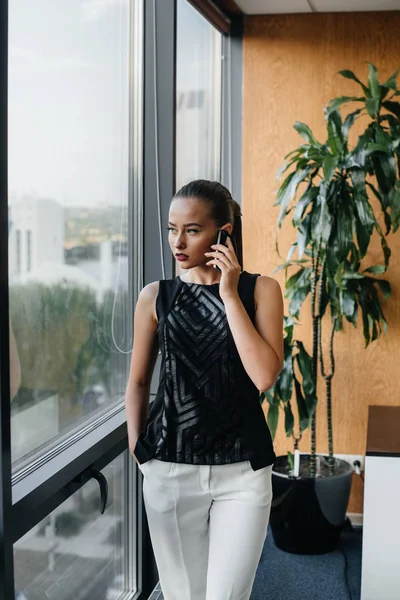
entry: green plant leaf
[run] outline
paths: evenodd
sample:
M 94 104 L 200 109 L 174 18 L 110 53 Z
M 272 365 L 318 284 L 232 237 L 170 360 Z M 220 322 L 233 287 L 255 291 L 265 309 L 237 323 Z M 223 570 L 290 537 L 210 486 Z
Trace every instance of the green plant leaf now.
M 374 119 L 377 117 L 379 111 L 380 103 L 380 98 L 378 97 L 371 97 L 366 100 L 366 106 L 368 114 Z
M 279 406 L 270 404 L 267 415 L 267 421 L 270 431 L 272 439 L 276 438 L 275 437 L 279 419 Z
M 309 261 L 307 259 L 295 260 L 291 259 L 293 260 L 287 261 L 286 261 L 277 267 L 271 274 L 275 274 L 279 272 L 284 269 L 288 269 L 289 267 L 308 264 Z M 297 244 L 297 242 L 294 243 Z
M 322 181 L 319 188 L 318 200 L 310 214 L 311 218 L 310 232 L 312 235 L 313 239 L 317 246 L 321 243 L 326 244 L 328 241 L 331 233 L 332 223 L 332 218 L 329 211 L 328 204 L 326 200 L 326 187 Z
M 376 67 L 371 63 L 368 63 L 369 75 L 368 77 L 369 85 L 370 92 L 372 97 L 377 99 L 380 100 L 380 88 L 377 71 Z
M 391 287 L 390 283 L 386 280 L 376 280 L 377 283 L 385 299 L 386 299 L 390 298 L 391 294 Z
M 308 428 L 310 421 L 305 400 L 302 391 L 300 382 L 296 378 L 294 379 L 295 387 L 296 399 L 298 411 L 300 432 L 302 432 Z
M 290 400 L 292 396 L 293 384 L 293 363 L 291 347 L 286 344 L 285 351 L 284 362 L 282 370 L 279 376 L 279 380 L 280 396 L 283 402 L 286 402 Z
M 307 214 L 303 221 L 299 224 L 298 229 L 297 243 L 298 251 L 298 255 L 299 259 L 301 259 L 309 242 L 310 237 L 311 215 Z
M 358 272 L 346 271 L 344 273 L 343 271 L 342 278 L 345 280 L 362 280 L 366 277 L 364 275 Z
M 296 288 L 291 296 L 291 300 L 289 306 L 289 314 L 297 319 L 299 317 L 299 313 L 306 297 L 310 293 L 311 287 L 310 282 L 309 285 L 300 288 Z
M 343 204 L 343 208 L 337 212 L 337 221 L 338 223 L 336 231 L 336 235 L 338 254 L 338 261 L 341 262 L 345 260 L 353 244 L 353 238 L 355 231 L 355 223 L 353 215 L 349 215 Z M 330 239 L 330 243 L 332 243 L 332 239 Z
M 305 271 L 305 267 L 302 267 L 286 281 L 285 286 L 286 291 L 288 291 L 292 288 L 298 287 L 300 278 L 304 275 Z
M 387 146 L 383 144 L 374 142 L 370 142 L 366 147 L 366 155 L 370 155 L 381 152 L 381 153 L 389 155 L 392 155 L 392 150 Z
M 382 85 L 385 87 L 395 91 L 397 90 L 397 77 L 400 70 L 397 70 L 394 74 L 389 77 L 389 79 Z
M 362 108 L 353 112 L 346 116 L 345 120 L 342 127 L 342 133 L 343 139 L 347 142 L 349 130 L 350 130 L 358 116 L 362 113 L 364 109 Z M 362 99 L 365 100 L 365 98 Z
M 396 117 L 400 118 L 400 102 L 386 101 L 382 103 L 382 106 L 392 113 L 396 115 Z
M 343 151 L 344 142 L 342 130 L 343 126 L 339 111 L 336 110 L 331 112 L 328 119 L 328 144 L 334 156 L 341 155 Z
M 365 226 L 363 226 L 359 219 L 356 219 L 356 234 L 361 257 L 365 256 L 368 249 L 371 237 L 370 229 Z
M 331 183 L 332 179 L 337 168 L 338 167 L 339 157 L 330 155 L 325 158 L 323 165 L 324 176 L 325 182 L 327 186 Z
M 366 182 L 367 186 L 371 189 L 376 197 L 379 201 L 384 217 L 386 228 L 386 235 L 388 234 L 391 228 L 391 220 L 390 215 L 386 212 L 389 205 L 388 201 L 387 196 L 381 194 L 370 182 Z M 376 227 L 376 220 L 375 225 Z
M 285 420 L 285 429 L 287 437 L 293 436 L 294 418 L 291 407 L 291 404 L 292 403 L 288 402 L 284 404 Z
M 340 304 L 341 302 L 341 309 L 346 319 L 356 327 L 357 327 L 357 320 L 358 308 L 356 296 L 354 288 L 349 281 L 347 287 L 342 290 L 341 293 Z
M 366 302 L 365 293 L 360 293 L 359 296 L 359 302 L 362 310 L 363 332 L 365 343 L 365 347 L 369 346 L 370 340 L 370 334 L 369 327 L 368 312 Z
M 324 110 L 326 118 L 328 118 L 332 112 L 336 110 L 341 106 L 346 103 L 351 102 L 361 102 L 365 101 L 365 97 L 345 96 L 335 98 L 329 101 Z
M 278 226 L 281 227 L 283 220 L 285 216 L 288 205 L 291 202 L 295 195 L 298 185 L 306 178 L 310 171 L 310 167 L 306 169 L 292 172 L 286 179 L 278 191 L 277 200 L 276 204 L 280 204 L 281 207 L 278 219 Z
M 365 95 L 367 96 L 371 95 L 369 90 L 356 76 L 351 70 L 342 70 L 338 72 L 344 77 L 348 79 L 354 80 L 356 82 L 361 86 L 363 90 Z
M 302 342 L 297 341 L 296 344 L 299 351 L 296 356 L 296 360 L 302 377 L 302 387 L 304 391 L 304 397 L 307 409 L 308 416 L 312 417 L 316 409 L 317 401 L 315 390 L 315 382 L 313 377 L 312 362 L 312 358 L 307 352 Z
M 386 266 L 387 265 L 388 266 L 391 254 L 391 251 L 383 235 L 381 237 L 381 245 L 384 256 Z
M 307 188 L 303 195 L 298 200 L 294 211 L 293 218 L 293 226 L 297 228 L 299 226 L 305 210 L 310 203 L 317 197 L 318 193 L 318 189 L 310 184 Z
M 356 300 L 354 296 L 350 291 L 350 290 L 345 288 L 341 291 L 340 298 L 341 311 L 346 318 L 352 318 L 354 314 L 356 305 Z
M 311 129 L 305 124 L 301 122 L 296 122 L 294 125 L 295 130 L 310 144 L 315 147 L 320 147 L 321 145 L 316 139 L 312 133 Z
M 388 156 L 382 153 L 378 153 L 373 158 L 373 163 L 380 190 L 385 194 L 389 194 L 391 190 L 395 184 L 396 180 L 396 165 L 395 160 L 393 156 Z
M 389 203 L 391 212 L 390 213 L 391 222 L 393 226 L 394 233 L 398 228 L 400 224 L 400 189 L 393 188 L 389 194 Z
M 367 268 L 363 270 L 363 273 L 382 274 L 386 272 L 387 268 L 385 265 L 374 265 L 372 266 Z
M 369 235 L 371 235 L 373 227 L 375 223 L 375 219 L 373 211 L 368 199 L 364 194 L 356 193 L 353 198 L 353 199 L 358 217 L 362 226 L 367 228 Z M 353 183 L 357 190 L 363 189 L 362 182 L 357 182 L 357 184 L 353 178 Z M 365 178 L 363 184 L 365 185 Z

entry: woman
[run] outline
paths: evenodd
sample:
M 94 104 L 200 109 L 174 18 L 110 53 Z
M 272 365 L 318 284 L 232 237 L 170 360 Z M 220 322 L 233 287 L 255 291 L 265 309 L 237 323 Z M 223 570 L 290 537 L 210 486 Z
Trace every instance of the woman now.
M 169 241 L 172 252 L 185 271 L 185 275 L 147 285 L 140 294 L 135 312 L 134 343 L 130 375 L 126 395 L 126 407 L 130 450 L 144 475 L 143 494 L 151 538 L 165 600 L 248 600 L 266 535 L 272 497 L 271 472 L 275 457 L 270 434 L 259 400 L 259 393 L 273 385 L 283 363 L 283 307 L 281 291 L 275 279 L 242 272 L 242 241 L 240 208 L 226 188 L 217 182 L 198 180 L 185 185 L 174 197 L 169 211 Z M 148 417 L 150 383 L 159 348 L 162 356 L 159 388 Z M 237 251 L 228 236 L 227 245 L 215 245 L 220 229 L 231 235 Z

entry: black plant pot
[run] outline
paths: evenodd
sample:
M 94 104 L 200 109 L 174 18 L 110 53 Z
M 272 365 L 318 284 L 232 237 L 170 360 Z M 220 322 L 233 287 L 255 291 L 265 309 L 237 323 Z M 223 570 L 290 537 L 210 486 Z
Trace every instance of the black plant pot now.
M 289 470 L 287 456 L 278 456 L 275 462 L 272 475 L 273 493 L 270 522 L 274 540 L 277 547 L 287 552 L 299 554 L 323 554 L 333 551 L 337 546 L 345 522 L 352 481 L 352 468 L 350 464 L 340 459 L 335 459 L 335 468 L 334 475 L 323 476 L 294 478 L 287 474 Z M 310 459 L 309 455 L 300 455 L 300 473 L 306 473 Z M 327 468 L 327 457 L 319 455 L 321 473 L 326 472 Z

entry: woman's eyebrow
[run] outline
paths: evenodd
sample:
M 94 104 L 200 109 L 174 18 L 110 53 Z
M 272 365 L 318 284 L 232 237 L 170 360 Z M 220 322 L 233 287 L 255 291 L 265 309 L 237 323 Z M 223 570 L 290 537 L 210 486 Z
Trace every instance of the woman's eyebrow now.
M 183 225 L 184 227 L 193 226 L 201 227 L 203 226 L 197 223 L 187 223 Z M 171 222 L 169 222 L 169 225 L 171 225 L 175 226 L 175 224 Z

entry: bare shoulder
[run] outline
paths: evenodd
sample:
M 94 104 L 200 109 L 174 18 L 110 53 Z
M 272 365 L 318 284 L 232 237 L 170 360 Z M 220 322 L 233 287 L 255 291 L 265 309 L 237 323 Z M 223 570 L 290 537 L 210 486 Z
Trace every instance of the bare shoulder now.
M 269 276 L 258 276 L 256 282 L 255 291 L 254 296 L 256 305 L 263 302 L 268 301 L 268 303 L 276 303 L 280 305 L 283 301 L 281 288 L 279 283 L 273 278 Z
M 158 281 L 147 284 L 140 292 L 136 308 L 136 311 L 141 313 L 145 312 L 151 314 L 155 320 L 157 320 L 156 311 L 156 302 L 159 290 L 159 281 Z
M 144 286 L 140 293 L 140 297 L 148 301 L 156 299 L 158 294 L 159 288 L 159 281 L 157 281 L 148 284 Z

